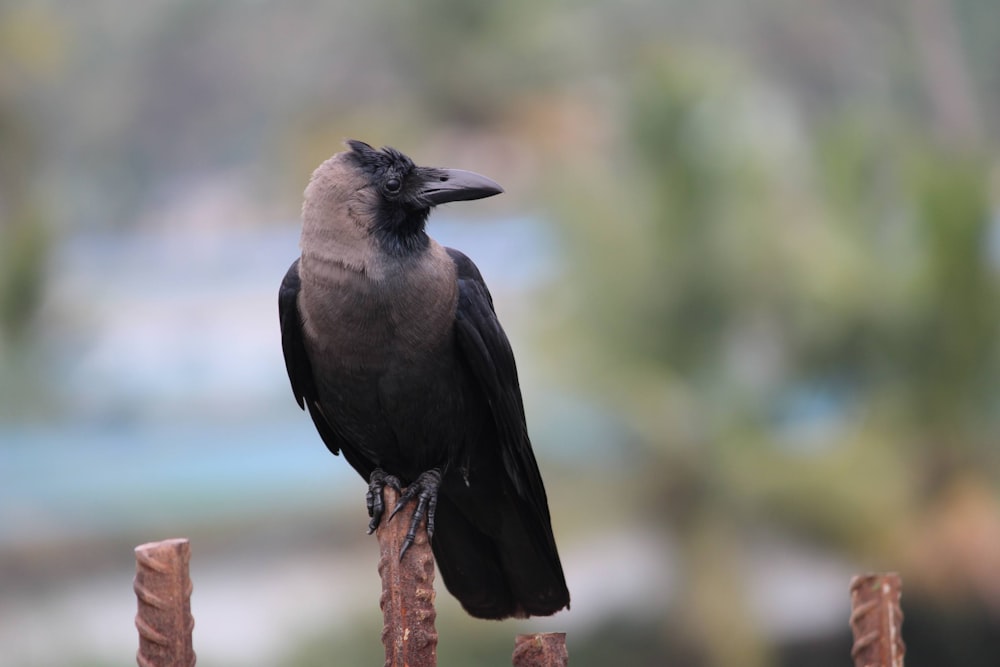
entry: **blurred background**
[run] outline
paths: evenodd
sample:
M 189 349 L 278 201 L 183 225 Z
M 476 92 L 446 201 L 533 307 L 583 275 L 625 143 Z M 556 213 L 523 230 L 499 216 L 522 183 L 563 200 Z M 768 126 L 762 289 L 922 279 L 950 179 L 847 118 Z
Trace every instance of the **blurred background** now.
M 396 146 L 420 163 L 477 170 L 504 184 L 504 197 L 441 208 L 431 219 L 430 234 L 472 256 L 489 282 L 518 359 L 529 419 L 573 599 L 572 610 L 547 619 L 499 624 L 468 619 L 438 582 L 440 664 L 508 665 L 516 632 L 567 630 L 572 664 L 754 667 L 850 665 L 848 581 L 855 572 L 895 570 L 903 576 L 908 666 L 1000 664 L 1000 5 L 993 0 L 562 0 L 359 2 L 0 0 L 0 666 L 113 666 L 134 664 L 133 546 L 180 535 L 192 538 L 196 651 L 205 666 L 381 664 L 376 544 L 365 536 L 364 484 L 343 460 L 330 456 L 292 398 L 280 355 L 276 287 L 297 251 L 300 197 L 311 170 L 350 138 Z

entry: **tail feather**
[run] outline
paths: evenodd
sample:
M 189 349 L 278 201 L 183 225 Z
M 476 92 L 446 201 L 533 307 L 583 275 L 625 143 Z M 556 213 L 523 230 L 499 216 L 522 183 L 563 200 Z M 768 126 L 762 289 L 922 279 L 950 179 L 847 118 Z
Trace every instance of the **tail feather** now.
M 435 531 L 432 546 L 437 563 L 446 587 L 471 616 L 490 619 L 550 615 L 569 605 L 569 597 L 557 553 L 546 544 L 532 537 L 532 532 L 524 524 L 524 515 L 517 511 L 501 512 L 501 525 L 490 535 L 473 523 L 444 493 L 438 500 Z

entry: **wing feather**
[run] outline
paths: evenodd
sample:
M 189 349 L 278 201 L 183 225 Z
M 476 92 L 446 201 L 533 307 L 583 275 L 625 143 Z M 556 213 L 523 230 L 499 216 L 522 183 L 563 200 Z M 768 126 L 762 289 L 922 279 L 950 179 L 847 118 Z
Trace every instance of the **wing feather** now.
M 303 329 L 303 322 L 298 304 L 298 297 L 301 286 L 298 268 L 300 260 L 296 259 L 290 267 L 282 281 L 279 291 L 279 316 L 284 360 L 294 396 L 300 408 L 307 409 L 323 441 L 332 453 L 339 454 L 344 444 L 321 409 L 311 364 L 307 353 Z
M 518 495 L 529 503 L 548 525 L 549 516 L 544 488 L 528 435 L 522 398 L 512 349 L 495 313 L 492 297 L 478 269 L 470 259 L 459 251 L 449 248 L 448 252 L 457 267 L 459 290 L 455 327 L 459 350 L 488 401 L 497 430 L 504 468 Z

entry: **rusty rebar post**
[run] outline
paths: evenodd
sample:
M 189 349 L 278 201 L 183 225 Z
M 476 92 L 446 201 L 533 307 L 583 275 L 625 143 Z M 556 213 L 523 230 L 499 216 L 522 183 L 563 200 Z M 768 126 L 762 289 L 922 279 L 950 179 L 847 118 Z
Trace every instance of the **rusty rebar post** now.
M 512 658 L 513 667 L 566 667 L 568 663 L 568 652 L 566 646 L 566 633 L 551 632 L 547 633 L 521 634 L 516 637 L 514 650 Z
M 856 667 L 903 667 L 905 648 L 901 633 L 903 616 L 900 605 L 901 579 L 897 573 L 863 575 L 854 577 L 850 585 L 852 608 L 850 623 L 854 639 L 852 657 Z
M 382 582 L 381 606 L 384 618 L 382 638 L 385 649 L 385 667 L 435 667 L 438 637 L 435 627 L 436 612 L 434 606 L 434 560 L 424 525 L 418 530 L 413 544 L 407 551 L 404 559 L 400 560 L 400 550 L 412 518 L 416 503 L 410 502 L 391 520 L 387 520 L 388 514 L 383 518 L 376 532 L 380 550 L 378 569 Z M 390 509 L 396 506 L 399 496 L 392 488 L 386 487 L 383 495 L 385 507 Z
M 192 640 L 193 620 L 190 607 L 192 584 L 189 576 L 190 546 L 187 539 L 179 538 L 144 544 L 135 548 L 136 568 L 134 587 L 138 602 L 138 611 L 135 622 L 139 635 L 139 649 L 137 653 L 137 664 L 141 667 L 193 667 L 196 661 Z

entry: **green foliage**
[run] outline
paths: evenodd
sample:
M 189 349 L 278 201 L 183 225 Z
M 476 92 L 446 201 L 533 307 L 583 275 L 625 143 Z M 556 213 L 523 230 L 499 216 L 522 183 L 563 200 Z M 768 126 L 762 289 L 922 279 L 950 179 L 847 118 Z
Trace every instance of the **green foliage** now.
M 21 342 L 27 333 L 31 322 L 41 301 L 46 271 L 46 261 L 50 246 L 49 238 L 41 221 L 37 216 L 27 216 L 0 230 L 0 299 L 0 334 L 10 342 Z
M 500 3 L 471 3 L 460 0 L 427 0 L 399 5 L 393 2 L 380 6 L 379 11 L 391 31 L 383 45 L 412 100 L 418 100 L 424 112 L 437 123 L 479 125 L 498 121 L 509 107 L 509 94 L 553 81 L 553 65 L 560 61 L 549 40 L 554 19 L 550 17 L 550 2 L 530 2 L 523 0 Z
M 883 112 L 868 110 L 808 123 L 794 112 L 761 104 L 761 93 L 743 71 L 670 51 L 650 53 L 629 81 L 626 118 L 629 141 L 615 160 L 613 187 L 591 187 L 612 177 L 602 171 L 580 176 L 582 201 L 564 208 L 565 232 L 579 262 L 573 285 L 589 296 L 574 315 L 587 321 L 595 355 L 608 359 L 596 386 L 637 428 L 656 467 L 647 473 L 661 485 L 659 492 L 691 514 L 701 504 L 722 502 L 730 514 L 759 511 L 791 529 L 860 556 L 888 555 L 899 544 L 871 539 L 879 524 L 856 520 L 867 510 L 902 520 L 918 508 L 929 488 L 920 481 L 937 475 L 943 447 L 951 460 L 996 477 L 998 460 L 981 443 L 1000 438 L 989 411 L 1000 395 L 997 256 L 988 243 L 992 235 L 987 158 L 901 124 L 885 124 Z M 818 415 L 795 416 L 807 399 L 820 406 Z M 711 489 L 690 495 L 682 489 Z
M 25 112 L 23 100 L 51 66 L 56 47 L 42 17 L 31 11 L 17 11 L 0 7 L 0 37 L 6 37 L 0 45 L 0 59 L 9 65 L 8 76 L 0 78 L 0 179 L 0 364 L 4 361 L 5 346 L 23 343 L 41 301 L 51 242 L 48 229 L 35 190 L 40 161 L 39 131 L 32 116 Z
M 999 267 L 987 252 L 990 217 L 985 163 L 936 151 L 915 158 L 910 180 L 924 253 L 921 274 L 921 290 L 917 297 L 916 315 L 900 360 L 902 380 L 911 388 L 914 414 L 928 419 L 930 428 L 943 421 L 946 427 L 953 427 L 984 407 L 997 390 L 997 365 L 1000 313 L 997 309 Z

